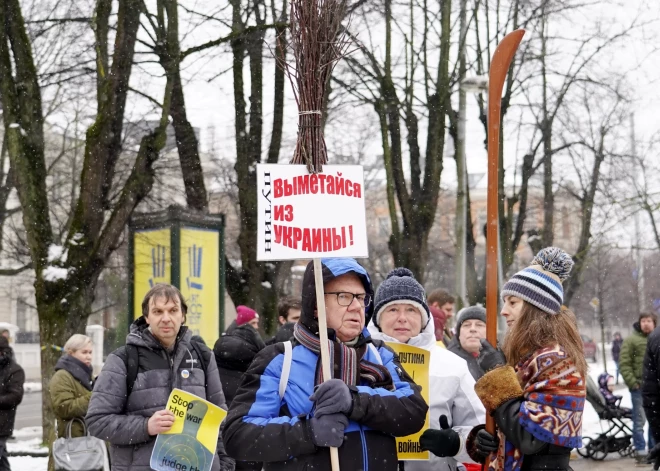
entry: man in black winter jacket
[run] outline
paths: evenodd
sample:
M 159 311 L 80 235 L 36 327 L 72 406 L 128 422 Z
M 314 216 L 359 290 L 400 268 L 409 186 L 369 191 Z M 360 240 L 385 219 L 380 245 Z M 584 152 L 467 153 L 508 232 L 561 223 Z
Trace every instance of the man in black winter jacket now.
M 217 364 L 227 405 L 230 406 L 240 385 L 242 378 L 255 357 L 266 345 L 255 328 L 247 322 L 239 326 L 233 322 L 227 330 L 217 341 L 213 349 Z M 247 470 L 260 471 L 263 463 L 251 461 L 236 461 L 236 471 Z
M 11 471 L 7 453 L 6 444 L 7 439 L 11 436 L 13 431 L 17 406 L 21 403 L 23 396 L 23 387 L 25 380 L 25 375 L 23 370 L 14 360 L 13 355 L 13 351 L 9 346 L 8 340 L 4 336 L 0 336 L 0 471 Z
M 657 445 L 649 451 L 648 458 L 649 462 L 656 461 L 656 465 L 660 465 L 660 327 L 658 327 L 647 337 L 647 346 L 643 364 L 642 400 L 644 409 L 649 426 L 649 431 Z
M 234 322 L 229 327 L 225 333 L 217 340 L 213 349 L 217 364 L 227 405 L 230 406 L 235 396 L 243 375 L 247 370 L 255 356 L 266 346 L 256 329 L 248 323 L 239 326 Z

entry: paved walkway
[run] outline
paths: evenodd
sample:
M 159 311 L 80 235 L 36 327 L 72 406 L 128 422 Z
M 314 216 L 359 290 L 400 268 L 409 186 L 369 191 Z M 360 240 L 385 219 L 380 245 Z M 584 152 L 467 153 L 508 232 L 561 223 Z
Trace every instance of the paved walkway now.
M 636 466 L 635 461 L 631 458 L 621 458 L 615 455 L 608 456 L 607 460 L 599 461 L 595 461 L 587 459 L 579 458 L 571 461 L 570 464 L 574 471 L 624 471 L 631 470 L 652 471 L 652 465 Z

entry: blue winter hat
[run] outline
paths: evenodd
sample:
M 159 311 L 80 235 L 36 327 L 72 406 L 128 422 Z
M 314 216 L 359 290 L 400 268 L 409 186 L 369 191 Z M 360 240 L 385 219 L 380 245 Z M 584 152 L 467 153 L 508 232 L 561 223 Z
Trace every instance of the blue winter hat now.
M 374 324 L 379 328 L 380 315 L 388 305 L 398 303 L 405 303 L 413 305 L 419 310 L 422 317 L 422 323 L 424 328 L 428 323 L 430 318 L 430 313 L 426 298 L 425 291 L 422 285 L 414 278 L 414 274 L 408 268 L 395 268 L 379 286 L 374 299 Z
M 563 291 L 562 282 L 568 278 L 574 263 L 570 255 L 558 247 L 547 247 L 538 252 L 530 266 L 513 275 L 503 288 L 500 297 L 515 296 L 550 314 L 557 314 L 560 310 L 563 303 Z

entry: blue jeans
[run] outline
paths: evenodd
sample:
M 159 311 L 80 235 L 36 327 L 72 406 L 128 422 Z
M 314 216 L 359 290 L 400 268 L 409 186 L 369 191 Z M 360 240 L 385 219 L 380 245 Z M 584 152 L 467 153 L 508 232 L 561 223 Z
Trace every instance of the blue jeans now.
M 616 377 L 615 375 L 616 384 L 620 383 L 619 382 L 619 377 L 620 373 L 619 368 L 619 362 L 617 361 L 615 361 L 616 369 Z
M 636 451 L 645 451 L 647 443 L 649 451 L 655 444 L 649 428 L 648 441 L 645 443 L 644 432 L 644 426 L 646 422 L 645 412 L 643 407 L 641 389 L 640 389 L 630 391 L 632 402 L 633 428 L 633 444 Z

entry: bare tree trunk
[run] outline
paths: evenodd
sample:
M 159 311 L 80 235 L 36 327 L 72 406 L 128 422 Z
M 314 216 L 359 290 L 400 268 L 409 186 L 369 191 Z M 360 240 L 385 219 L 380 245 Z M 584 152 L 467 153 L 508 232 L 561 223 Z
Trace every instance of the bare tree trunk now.
M 266 27 L 265 6 L 262 0 L 253 0 L 251 15 L 255 14 L 256 28 L 248 30 L 242 16 L 244 9 L 240 0 L 231 0 L 232 10 L 232 33 L 235 37 L 231 42 L 233 58 L 233 77 L 235 120 L 236 163 L 234 167 L 237 173 L 239 209 L 241 228 L 239 243 L 241 254 L 241 269 L 236 269 L 229 262 L 227 272 L 227 289 L 234 304 L 248 304 L 265 316 L 265 328 L 274 325 L 277 311 L 276 306 L 282 284 L 280 278 L 290 276 L 291 263 L 267 263 L 257 262 L 255 253 L 257 230 L 256 164 L 262 163 L 263 113 L 263 45 Z M 285 80 L 284 72 L 277 67 L 274 74 L 275 93 L 273 99 L 273 110 L 274 116 L 270 143 L 265 161 L 269 163 L 278 163 L 283 133 L 283 115 Z M 278 60 L 284 60 L 286 52 L 286 3 L 285 1 L 276 27 Z M 245 57 L 249 59 L 250 89 L 250 106 L 248 114 L 244 90 Z M 275 17 L 274 4 L 271 10 Z
M 171 113 L 173 126 L 176 139 L 178 152 L 186 194 L 187 206 L 198 211 L 208 212 L 208 201 L 203 172 L 199 152 L 199 143 L 193 127 L 188 120 L 179 68 L 177 63 L 174 79 Z
M 118 242 L 133 210 L 149 191 L 153 182 L 152 166 L 164 144 L 172 85 L 168 76 L 160 126 L 143 138 L 133 168 L 124 185 L 112 201 L 108 199 L 116 162 L 121 148 L 121 134 L 126 99 L 141 8 L 140 0 L 123 0 L 119 2 L 113 60 L 110 67 L 107 46 L 111 0 L 97 0 L 96 16 L 98 116 L 87 132 L 86 150 L 79 197 L 66 240 L 67 259 L 54 262 L 48 260 L 49 247 L 55 242 L 49 215 L 49 205 L 46 187 L 46 167 L 44 151 L 43 114 L 37 73 L 18 0 L 0 2 L 0 89 L 10 161 L 14 172 L 32 264 L 35 271 L 35 293 L 42 344 L 46 347 L 41 356 L 42 385 L 45 392 L 59 354 L 51 346 L 63 345 L 71 334 L 83 331 L 94 299 L 94 289 L 105 264 Z M 43 394 L 43 440 L 51 444 L 54 437 L 54 418 L 48 394 Z
M 605 157 L 604 141 L 605 135 L 601 134 L 600 139 L 600 143 L 598 151 L 594 157 L 594 163 L 590 180 L 587 190 L 582 196 L 581 201 L 582 225 L 577 251 L 573 257 L 575 263 L 571 275 L 566 284 L 564 298 L 564 304 L 569 305 L 580 285 L 582 273 L 589 254 L 590 243 L 592 235 L 591 228 L 595 198 L 601 174 L 600 169 Z

